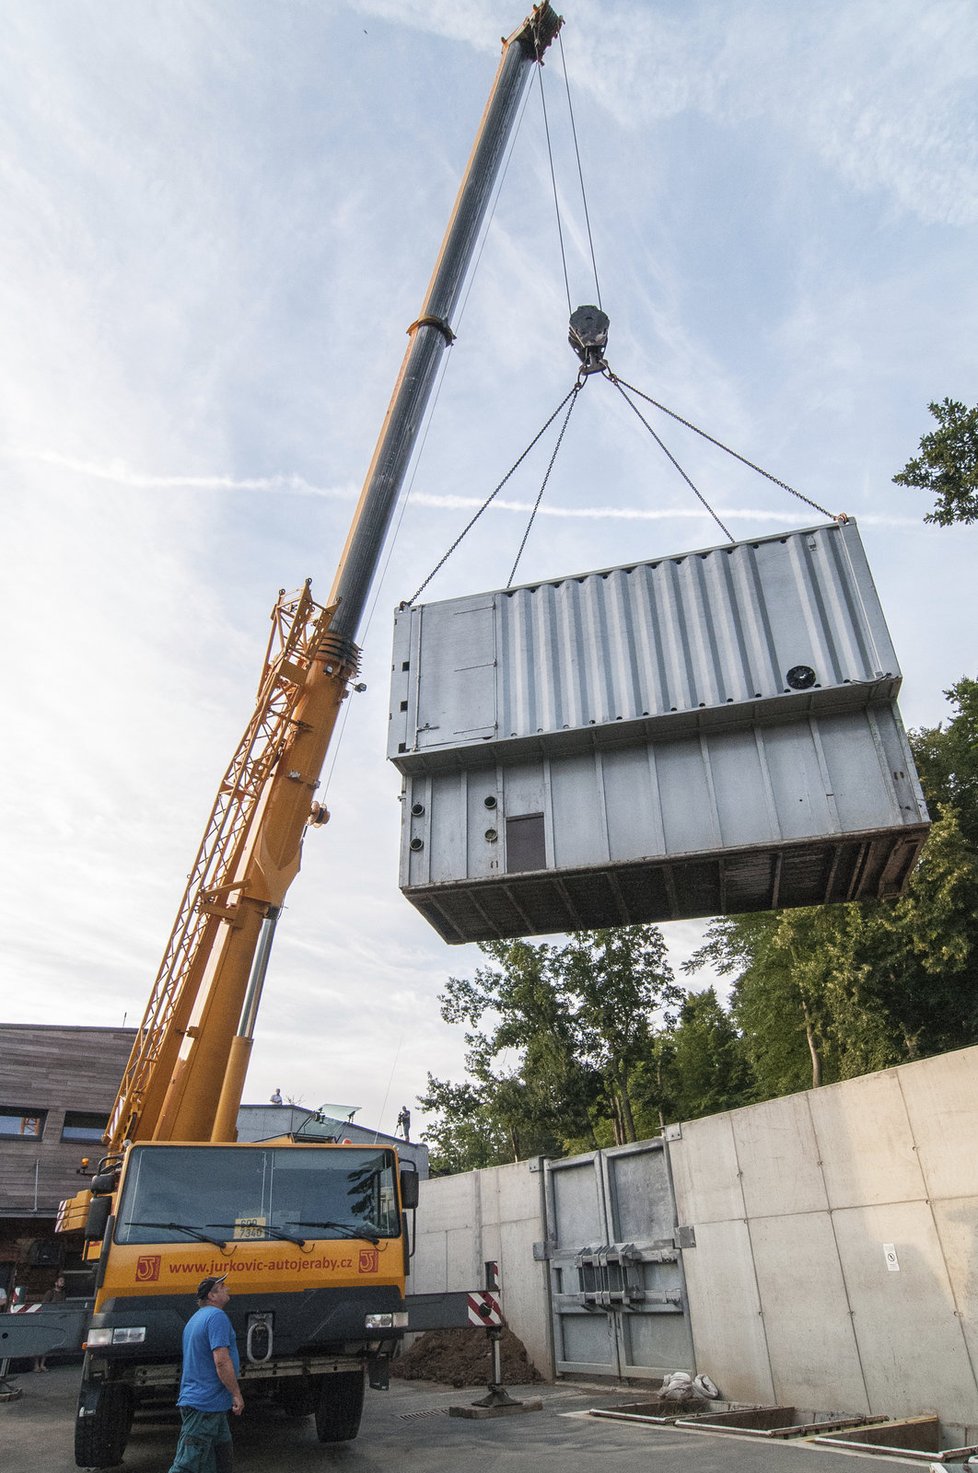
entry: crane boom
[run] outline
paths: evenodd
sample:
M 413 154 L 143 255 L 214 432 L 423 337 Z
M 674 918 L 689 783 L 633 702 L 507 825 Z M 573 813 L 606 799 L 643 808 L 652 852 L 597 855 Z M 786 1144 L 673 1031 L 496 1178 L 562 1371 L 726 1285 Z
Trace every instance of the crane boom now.
M 550 4 L 542 3 L 503 44 L 502 56 L 419 316 L 408 330 L 410 339 L 325 608 L 314 603 L 307 587 L 298 595 L 278 598 L 255 710 L 221 784 L 113 1110 L 105 1140 L 110 1154 L 137 1140 L 232 1140 L 251 1047 L 252 1032 L 275 920 L 299 865 L 305 828 L 328 817 L 313 799 L 341 706 L 359 664 L 358 631 L 382 549 L 444 352 L 454 339 L 451 322 L 479 238 L 533 62 L 539 62 L 563 23 Z

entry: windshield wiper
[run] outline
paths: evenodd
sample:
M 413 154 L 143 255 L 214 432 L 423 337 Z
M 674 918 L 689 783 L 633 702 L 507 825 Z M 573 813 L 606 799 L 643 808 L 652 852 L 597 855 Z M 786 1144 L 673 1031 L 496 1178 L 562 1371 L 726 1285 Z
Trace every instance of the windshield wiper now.
M 347 1238 L 355 1239 L 360 1238 L 375 1244 L 379 1244 L 380 1238 L 376 1230 L 366 1225 L 360 1225 L 331 1220 L 308 1221 L 304 1220 L 290 1220 L 290 1225 L 311 1228 L 330 1228 L 338 1231 Z
M 232 1229 L 236 1231 L 240 1228 L 248 1232 L 249 1236 L 253 1232 L 258 1231 L 265 1235 L 274 1239 L 288 1241 L 301 1248 L 305 1246 L 305 1239 L 296 1237 L 283 1232 L 279 1229 L 264 1224 L 208 1223 L 207 1226 L 211 1227 Z
M 215 1238 L 189 1225 L 176 1222 L 131 1221 L 121 1225 L 130 1228 L 135 1227 L 163 1229 L 183 1232 L 198 1241 L 207 1241 L 223 1250 L 227 1245 L 225 1240 Z M 212 1226 L 220 1226 L 217 1224 L 208 1224 Z

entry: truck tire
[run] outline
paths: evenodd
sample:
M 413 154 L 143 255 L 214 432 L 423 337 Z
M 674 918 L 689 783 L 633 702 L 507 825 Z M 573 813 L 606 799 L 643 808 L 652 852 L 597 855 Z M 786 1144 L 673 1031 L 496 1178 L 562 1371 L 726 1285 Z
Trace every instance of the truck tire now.
M 283 1380 L 278 1389 L 278 1401 L 287 1416 L 300 1417 L 312 1415 L 317 1411 L 323 1392 L 323 1383 L 331 1378 L 323 1376 L 302 1376 Z
M 362 1370 L 326 1375 L 315 1414 L 317 1435 L 320 1442 L 328 1444 L 354 1440 L 358 1434 L 363 1406 L 365 1382 L 364 1374 Z
M 106 1382 L 99 1385 L 82 1386 L 75 1423 L 75 1463 L 80 1468 L 112 1468 L 121 1463 L 133 1420 L 134 1406 L 130 1388 L 119 1383 Z

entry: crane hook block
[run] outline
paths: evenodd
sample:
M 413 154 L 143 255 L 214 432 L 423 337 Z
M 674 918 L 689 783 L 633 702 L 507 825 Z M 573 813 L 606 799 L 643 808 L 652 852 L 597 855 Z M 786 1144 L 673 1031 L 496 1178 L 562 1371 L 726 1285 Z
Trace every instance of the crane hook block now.
M 600 372 L 605 365 L 604 352 L 608 339 L 609 317 L 597 306 L 581 306 L 574 311 L 569 320 L 568 341 L 580 359 L 585 373 Z

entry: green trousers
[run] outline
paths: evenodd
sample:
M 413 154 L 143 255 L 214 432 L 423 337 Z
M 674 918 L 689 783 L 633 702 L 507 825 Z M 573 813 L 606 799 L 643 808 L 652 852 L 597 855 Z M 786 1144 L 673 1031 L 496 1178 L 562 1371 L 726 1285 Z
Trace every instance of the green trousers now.
M 232 1448 L 231 1435 L 226 1412 L 205 1412 L 183 1405 L 180 1409 L 182 1426 L 174 1460 L 169 1473 L 232 1473 Z

